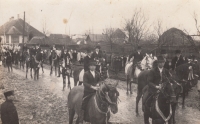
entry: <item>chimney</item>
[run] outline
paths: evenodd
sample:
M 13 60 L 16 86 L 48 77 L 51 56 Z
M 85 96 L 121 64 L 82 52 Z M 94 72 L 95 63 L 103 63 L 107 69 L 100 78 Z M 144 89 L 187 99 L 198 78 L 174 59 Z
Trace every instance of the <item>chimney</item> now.
M 18 19 L 20 19 L 20 15 L 18 13 L 17 18 Z

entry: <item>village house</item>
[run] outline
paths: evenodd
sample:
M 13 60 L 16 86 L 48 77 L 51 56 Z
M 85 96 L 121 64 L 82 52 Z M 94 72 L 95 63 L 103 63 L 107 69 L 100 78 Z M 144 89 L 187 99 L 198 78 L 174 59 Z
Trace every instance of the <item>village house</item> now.
M 4 24 L 5 25 L 0 26 L 0 36 L 2 39 L 2 43 L 5 44 L 19 44 L 23 42 L 23 31 L 24 19 L 23 21 L 20 17 L 19 19 L 19 14 L 17 19 L 14 19 L 14 17 L 11 17 L 9 21 Z M 45 35 L 27 23 L 25 22 L 24 40 L 24 43 L 26 43 L 32 39 L 34 37 L 44 37 Z

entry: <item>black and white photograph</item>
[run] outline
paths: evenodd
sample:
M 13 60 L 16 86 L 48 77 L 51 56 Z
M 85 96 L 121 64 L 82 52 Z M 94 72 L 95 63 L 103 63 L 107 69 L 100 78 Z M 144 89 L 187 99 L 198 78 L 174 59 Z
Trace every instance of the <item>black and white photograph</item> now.
M 200 124 L 200 0 L 0 0 L 0 124 Z

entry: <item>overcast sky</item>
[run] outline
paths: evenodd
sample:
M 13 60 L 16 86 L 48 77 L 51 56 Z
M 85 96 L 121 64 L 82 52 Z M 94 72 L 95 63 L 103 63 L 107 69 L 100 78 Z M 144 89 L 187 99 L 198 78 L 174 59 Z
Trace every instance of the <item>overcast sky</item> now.
M 69 34 L 69 28 L 70 30 L 70 34 L 76 34 L 85 33 L 86 30 L 93 30 L 94 33 L 102 33 L 102 30 L 106 27 L 123 28 L 125 23 L 125 19 L 128 19 L 132 17 L 133 13 L 136 8 L 141 8 L 145 15 L 149 19 L 148 22 L 153 28 L 159 18 L 163 23 L 163 27 L 168 28 L 174 27 L 182 29 L 186 29 L 190 34 L 196 34 L 196 30 L 194 21 L 192 16 L 195 11 L 198 15 L 199 23 L 200 26 L 200 0 L 0 0 L 0 25 L 1 25 L 8 21 L 11 16 L 17 18 L 17 14 L 20 14 L 20 17 L 23 18 L 23 12 L 26 11 L 26 21 L 39 30 L 42 31 L 42 23 L 46 18 L 46 23 L 48 30 L 52 33 L 56 33 Z M 63 19 L 67 19 L 69 23 L 65 24 L 63 23 Z M 66 31 L 64 30 L 66 26 Z

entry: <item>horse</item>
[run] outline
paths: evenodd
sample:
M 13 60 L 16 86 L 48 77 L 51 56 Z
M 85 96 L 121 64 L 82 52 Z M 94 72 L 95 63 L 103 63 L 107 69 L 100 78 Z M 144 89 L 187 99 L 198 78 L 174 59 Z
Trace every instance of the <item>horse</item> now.
M 152 124 L 171 124 L 173 110 L 172 112 L 172 104 L 176 104 L 177 102 L 175 91 L 177 85 L 175 83 L 171 82 L 171 80 L 166 77 L 167 79 L 167 81 L 162 84 L 162 86 L 161 90 L 159 90 L 153 95 L 153 99 L 150 105 L 149 104 L 147 105 L 149 98 L 145 103 L 145 105 L 142 105 L 144 109 L 143 108 L 144 116 L 144 123 L 146 124 L 150 124 L 149 122 L 149 118 L 152 118 Z
M 99 74 L 100 73 L 101 78 L 106 79 L 108 76 L 109 78 L 108 67 L 110 65 L 106 65 L 105 59 L 104 58 L 96 60 L 96 65 L 99 66 L 100 66 L 99 72 L 100 70 Z M 80 83 L 83 82 L 84 69 L 82 68 L 77 68 L 79 69 L 75 69 L 73 73 L 74 81 L 74 86 L 82 84 Z M 79 80 L 79 84 L 78 82 Z
M 32 75 L 32 71 L 34 68 L 34 59 L 32 55 L 30 55 L 29 50 L 23 54 L 26 55 L 23 57 L 25 57 L 26 71 L 26 79 L 27 77 L 29 67 L 30 69 L 30 74 L 31 78 L 33 78 Z
M 198 63 L 192 63 L 192 66 L 188 66 L 188 64 L 184 64 L 177 67 L 176 67 L 175 71 L 175 75 L 179 82 L 181 83 L 183 91 L 182 89 L 182 107 L 184 110 L 185 106 L 185 98 L 186 96 L 189 92 L 192 87 L 196 86 L 197 82 L 198 82 L 199 74 L 199 67 Z
M 153 67 L 153 63 L 156 59 L 157 61 L 157 58 L 152 56 L 153 55 L 150 55 L 146 54 L 146 55 L 141 62 L 138 63 L 134 66 L 136 66 L 135 68 L 135 72 L 132 72 L 133 68 L 133 60 L 128 61 L 130 62 L 127 61 L 127 64 L 125 66 L 125 72 L 127 84 L 127 93 L 126 91 L 127 95 L 129 93 L 128 90 L 129 92 L 128 88 L 130 87 L 130 92 L 132 95 L 131 84 L 131 80 L 135 77 L 137 79 L 140 73 L 144 70 L 148 70 L 152 68 Z
M 144 71 L 143 71 L 139 74 L 138 79 L 137 93 L 136 102 L 136 116 L 139 116 L 138 109 L 138 105 L 140 100 L 142 96 L 144 91 L 146 90 L 145 87 L 147 84 L 148 86 L 147 77 L 147 76 L 150 71 L 151 70 L 146 70 Z M 174 87 L 174 91 L 176 96 L 177 101 L 178 101 L 178 97 L 181 91 L 182 91 L 182 87 L 180 83 L 178 83 L 176 78 L 175 78 L 173 74 L 172 77 L 168 78 L 170 81 L 171 82 L 172 82 Z M 174 104 L 172 104 L 172 121 L 175 122 L 175 117 L 176 103 Z M 156 63 L 155 61 L 154 65 Z
M 91 123 L 92 124 L 107 124 L 110 117 L 110 111 L 114 114 L 116 114 L 118 111 L 118 99 L 119 93 L 116 88 L 118 84 L 118 81 L 115 86 L 110 85 L 105 82 L 104 82 L 100 85 L 100 88 L 101 89 L 97 90 L 96 94 L 93 94 L 88 102 L 87 108 L 84 115 L 85 115 L 84 120 Z M 79 115 L 80 109 L 81 109 L 82 101 L 83 94 L 84 88 L 83 86 L 76 86 L 69 92 L 68 99 L 69 118 L 69 124 L 72 124 L 73 122 L 74 115 L 75 113 Z M 76 121 L 76 124 L 80 123 L 79 122 L 79 116 Z

